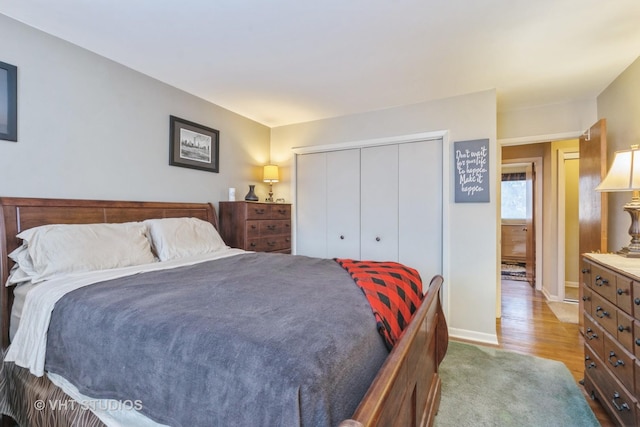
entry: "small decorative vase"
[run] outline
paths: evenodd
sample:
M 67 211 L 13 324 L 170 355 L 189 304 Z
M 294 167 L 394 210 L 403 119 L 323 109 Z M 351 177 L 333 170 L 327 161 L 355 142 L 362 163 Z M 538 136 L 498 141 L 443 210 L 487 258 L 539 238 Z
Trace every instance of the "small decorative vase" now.
M 254 191 L 255 185 L 249 185 L 249 192 L 246 194 L 245 199 L 247 201 L 258 201 L 259 199 L 257 195 L 256 195 Z

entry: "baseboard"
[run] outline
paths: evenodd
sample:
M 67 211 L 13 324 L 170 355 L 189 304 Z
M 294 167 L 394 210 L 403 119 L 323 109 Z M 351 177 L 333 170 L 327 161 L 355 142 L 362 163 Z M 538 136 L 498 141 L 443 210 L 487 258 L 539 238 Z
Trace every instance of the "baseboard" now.
M 569 281 L 565 281 L 565 287 L 576 288 L 580 287 L 578 282 Z
M 489 334 L 472 331 L 448 327 L 449 337 L 466 341 L 494 345 L 498 345 L 497 334 Z

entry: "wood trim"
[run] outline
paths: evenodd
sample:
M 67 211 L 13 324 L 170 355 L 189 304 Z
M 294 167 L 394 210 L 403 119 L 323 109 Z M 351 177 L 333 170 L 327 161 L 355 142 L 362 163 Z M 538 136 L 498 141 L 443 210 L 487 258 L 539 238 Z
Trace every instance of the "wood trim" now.
M 209 203 L 142 202 L 136 201 L 115 201 L 31 198 L 17 198 L 1 197 L 0 202 L 0 314 L 0 327 L 2 350 L 9 346 L 9 325 L 13 294 L 5 285 L 13 263 L 7 256 L 22 243 L 15 236 L 26 229 L 42 225 L 59 223 L 70 224 L 103 223 L 118 223 L 157 218 L 180 217 L 195 217 L 208 221 L 218 228 L 218 219 L 213 205 Z

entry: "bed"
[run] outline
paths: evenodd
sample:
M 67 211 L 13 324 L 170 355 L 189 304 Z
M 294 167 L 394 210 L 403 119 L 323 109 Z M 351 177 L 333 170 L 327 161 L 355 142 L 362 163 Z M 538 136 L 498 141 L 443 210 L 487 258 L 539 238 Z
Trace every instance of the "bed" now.
M 331 408 L 343 401 L 356 400 L 355 411 L 339 415 L 337 423 L 342 427 L 402 425 L 432 425 L 439 404 L 441 384 L 437 369 L 446 352 L 448 339 L 447 328 L 440 301 L 441 276 L 434 276 L 422 302 L 391 351 L 385 355 L 363 388 L 350 389 L 352 383 L 357 383 L 366 372 L 351 373 L 353 366 L 348 371 L 333 376 L 353 375 L 328 394 L 327 399 L 336 401 Z M 48 224 L 105 224 L 139 222 L 152 219 L 173 218 L 196 218 L 217 226 L 217 217 L 212 204 L 192 203 L 141 202 L 21 198 L 0 198 L 0 277 L 5 284 L 13 263 L 8 255 L 22 244 L 16 236 L 25 230 Z M 54 385 L 48 376 L 37 377 L 9 362 L 3 362 L 4 399 L 13 400 L 13 407 L 9 410 L 3 408 L 4 413 L 23 419 L 31 416 L 55 419 L 52 425 L 103 425 L 102 421 L 81 405 L 66 405 L 62 408 L 48 407 L 46 411 L 33 411 L 38 399 L 72 399 L 60 389 L 59 378 Z M 175 271 L 184 274 L 183 269 L 199 269 L 211 263 L 217 269 L 226 263 L 230 272 L 239 270 L 238 262 L 255 263 L 262 269 L 275 265 L 289 266 L 297 256 L 279 254 L 275 257 L 266 258 L 261 254 L 244 253 L 205 262 L 199 262 L 192 266 L 179 266 Z M 13 294 L 12 289 L 2 285 L 0 292 L 2 347 L 5 352 L 10 343 L 9 335 Z M 352 365 L 367 365 L 369 359 L 380 358 L 380 344 L 368 344 L 367 354 L 353 355 L 359 348 L 341 343 L 332 353 L 347 355 L 347 359 L 358 357 L 363 361 Z M 71 310 L 77 305 L 71 297 L 92 299 L 81 294 L 99 288 L 107 282 L 100 282 L 96 285 L 83 287 L 62 298 L 59 306 Z M 328 260 L 304 259 L 311 269 L 334 261 Z M 52 325 L 58 325 L 74 315 L 72 311 L 67 315 L 52 316 Z M 56 330 L 51 326 L 47 351 L 56 344 Z M 149 271 L 139 276 L 159 278 L 165 276 L 157 271 Z M 263 410 L 270 416 L 283 409 L 273 405 Z M 157 298 L 142 291 L 140 301 Z M 126 286 L 137 291 L 141 286 L 117 282 L 119 286 Z M 229 392 L 224 396 L 233 396 L 233 389 L 239 384 L 228 384 Z M 303 425 L 303 421 L 287 419 L 287 423 Z M 298 267 L 292 265 L 281 270 L 294 270 Z M 308 407 L 304 398 L 298 406 Z M 207 335 L 208 327 L 197 333 Z M 40 394 L 29 392 L 34 386 Z M 346 352 L 345 347 L 353 347 L 350 353 Z M 235 375 L 242 376 L 242 372 L 231 372 Z M 318 310 L 329 310 L 329 305 Z M 125 277 L 111 280 L 129 280 Z M 5 377 L 11 379 L 8 387 Z M 279 337 L 280 342 L 289 337 Z M 266 377 L 259 381 L 271 381 Z M 372 328 L 377 329 L 373 319 Z M 126 341 L 118 345 L 126 346 Z M 229 360 L 221 362 L 229 365 Z

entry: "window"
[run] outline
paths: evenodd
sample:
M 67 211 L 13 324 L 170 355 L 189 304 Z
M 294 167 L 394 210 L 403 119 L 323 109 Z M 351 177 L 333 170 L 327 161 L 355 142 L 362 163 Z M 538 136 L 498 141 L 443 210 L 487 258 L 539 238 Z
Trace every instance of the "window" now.
M 501 189 L 502 193 L 501 213 L 502 219 L 526 219 L 526 177 L 524 173 L 506 173 L 502 175 Z

